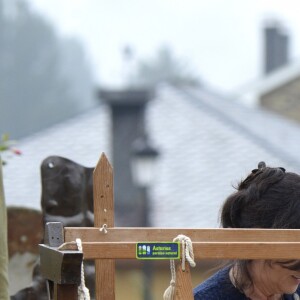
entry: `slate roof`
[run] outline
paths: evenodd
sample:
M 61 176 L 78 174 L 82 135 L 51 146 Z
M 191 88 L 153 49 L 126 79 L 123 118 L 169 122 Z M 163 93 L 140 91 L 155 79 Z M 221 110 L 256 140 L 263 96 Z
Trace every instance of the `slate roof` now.
M 255 167 L 259 161 L 264 160 L 268 165 L 285 167 L 289 171 L 300 172 L 300 125 L 260 108 L 250 108 L 205 89 L 180 89 L 168 86 L 160 86 L 157 91 L 155 98 L 148 103 L 146 114 L 146 125 L 153 144 L 159 149 L 161 154 L 157 167 L 156 181 L 150 191 L 152 225 L 162 227 L 217 227 L 219 208 L 226 196 L 235 189 L 231 187 Z M 110 114 L 107 106 L 103 105 L 91 111 L 20 141 L 18 146 L 24 152 L 23 156 L 12 158 L 4 169 L 4 180 L 7 205 L 22 206 L 40 208 L 40 186 L 39 169 L 41 161 L 49 155 L 58 155 L 66 157 L 86 166 L 95 166 L 101 153 L 105 152 L 110 159 Z

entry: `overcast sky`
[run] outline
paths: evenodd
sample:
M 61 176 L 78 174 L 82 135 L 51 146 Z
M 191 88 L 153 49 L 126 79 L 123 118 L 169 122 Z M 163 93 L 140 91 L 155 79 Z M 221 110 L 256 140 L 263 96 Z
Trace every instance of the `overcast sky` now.
M 121 50 L 125 45 L 130 45 L 135 51 L 136 59 L 152 57 L 161 45 L 168 45 L 174 50 L 174 54 L 189 62 L 194 71 L 202 77 L 205 82 L 221 91 L 234 91 L 262 75 L 262 38 L 261 29 L 265 19 L 275 18 L 285 25 L 291 36 L 291 59 L 300 58 L 300 19 L 299 15 L 300 1 L 294 0 L 162 0 L 28 0 L 33 8 L 47 16 L 54 25 L 63 34 L 76 36 L 82 40 L 94 68 L 94 72 L 99 83 L 106 84 L 112 84 L 119 78 L 122 67 Z

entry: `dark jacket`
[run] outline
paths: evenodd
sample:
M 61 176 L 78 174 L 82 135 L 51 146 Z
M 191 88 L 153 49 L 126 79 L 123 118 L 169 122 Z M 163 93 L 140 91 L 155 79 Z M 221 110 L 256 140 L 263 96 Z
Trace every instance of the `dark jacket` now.
M 216 273 L 205 281 L 199 285 L 194 289 L 194 300 L 244 300 L 249 299 L 245 295 L 235 288 L 231 281 L 229 277 L 229 273 L 230 267 L 225 267 Z M 284 300 L 294 300 L 293 295 L 284 295 Z M 300 296 L 300 288 L 298 286 L 297 292 Z

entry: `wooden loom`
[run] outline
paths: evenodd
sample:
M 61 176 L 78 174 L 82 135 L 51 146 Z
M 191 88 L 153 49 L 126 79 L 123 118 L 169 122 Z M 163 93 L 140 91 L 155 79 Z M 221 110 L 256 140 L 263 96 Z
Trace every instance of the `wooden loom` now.
M 57 300 L 73 300 L 78 299 L 78 286 L 81 280 L 81 264 L 83 260 L 95 260 L 95 274 L 96 300 L 115 300 L 115 259 L 136 259 L 136 243 L 141 242 L 151 242 L 168 241 L 172 242 L 174 238 L 180 234 L 186 235 L 192 240 L 195 259 L 300 259 L 300 230 L 268 229 L 194 229 L 174 228 L 170 229 L 162 228 L 131 228 L 114 227 L 113 173 L 112 167 L 103 153 L 94 171 L 93 179 L 94 199 L 94 227 L 67 227 L 63 228 L 61 223 L 46 223 L 45 240 L 40 246 L 41 273 L 50 282 L 53 289 L 49 292 L 50 298 Z M 184 273 L 179 263 L 176 269 L 176 283 L 174 300 L 193 300 L 192 285 L 190 270 L 187 264 Z M 78 251 L 74 242 L 77 238 L 81 239 L 83 251 Z M 106 224 L 107 233 L 99 230 Z

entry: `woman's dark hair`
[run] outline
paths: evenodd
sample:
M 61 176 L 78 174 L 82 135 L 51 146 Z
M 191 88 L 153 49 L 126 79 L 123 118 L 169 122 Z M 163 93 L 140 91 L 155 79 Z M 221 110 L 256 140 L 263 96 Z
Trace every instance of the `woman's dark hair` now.
M 221 225 L 225 228 L 263 228 L 300 229 L 300 176 L 294 173 L 287 172 L 282 168 L 275 168 L 267 167 L 262 163 L 260 163 L 260 168 L 252 171 L 245 180 L 241 181 L 237 187 L 237 191 L 230 195 L 225 201 L 221 210 Z
M 290 172 L 286 172 L 284 168 L 280 168 L 267 167 L 264 162 L 258 164 L 258 169 L 254 169 L 245 179 L 241 181 L 237 187 L 237 191 L 230 195 L 225 201 L 221 210 L 221 226 L 225 228 L 257 228 L 290 229 L 300 229 L 300 175 Z M 238 271 L 236 279 L 238 286 L 242 291 L 247 286 L 252 285 L 247 266 L 249 261 L 245 260 L 234 261 Z

